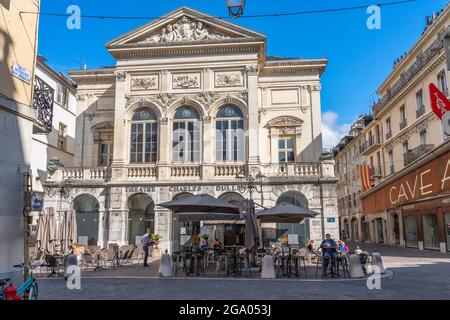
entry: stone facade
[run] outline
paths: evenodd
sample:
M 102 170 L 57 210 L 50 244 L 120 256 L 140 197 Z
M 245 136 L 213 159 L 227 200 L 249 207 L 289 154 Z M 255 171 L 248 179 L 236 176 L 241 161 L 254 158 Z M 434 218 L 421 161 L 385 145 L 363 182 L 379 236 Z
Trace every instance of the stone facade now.
M 305 236 L 319 241 L 322 237 L 322 223 L 326 231 L 338 236 L 337 209 L 333 160 L 318 161 L 322 151 L 321 125 L 320 78 L 327 65 L 327 59 L 285 59 L 265 56 L 266 38 L 261 34 L 227 22 L 221 21 L 189 8 L 182 8 L 167 15 L 161 20 L 148 24 L 110 42 L 106 46 L 117 62 L 114 67 L 69 72 L 78 85 L 78 103 L 75 154 L 75 167 L 57 171 L 46 183 L 49 190 L 64 184 L 69 185 L 71 192 L 69 198 L 46 197 L 46 206 L 71 210 L 81 195 L 90 195 L 98 201 L 98 245 L 105 246 L 109 243 L 127 244 L 130 240 L 132 201 L 136 195 L 145 195 L 152 208 L 152 219 L 147 221 L 153 232 L 162 235 L 161 249 L 173 249 L 177 228 L 175 215 L 156 205 L 185 193 L 196 194 L 207 193 L 219 198 L 228 192 L 248 198 L 248 190 L 235 179 L 238 174 L 246 173 L 254 175 L 261 172 L 265 177 L 262 193 L 255 195 L 255 201 L 267 207 L 273 206 L 282 195 L 289 191 L 307 199 L 309 208 L 318 212 L 324 211 L 324 220 L 319 216 L 306 222 L 310 234 Z M 242 121 L 243 140 L 237 138 L 230 161 L 230 154 L 218 152 L 218 114 L 228 105 L 230 115 L 235 112 L 233 126 Z M 146 117 L 150 119 L 144 131 L 149 135 L 142 139 L 153 139 L 148 132 L 157 128 L 155 147 L 148 146 L 148 161 L 136 161 L 140 156 L 132 142 L 139 138 L 132 132 Z M 200 138 L 185 137 L 193 144 L 181 152 L 174 149 L 181 144 L 174 127 L 185 114 L 180 114 L 180 110 L 197 115 L 186 127 L 193 126 L 191 134 Z M 102 167 L 100 159 L 104 145 L 109 145 L 111 162 Z M 292 155 L 289 162 L 279 161 Z M 193 158 L 186 160 L 186 153 Z

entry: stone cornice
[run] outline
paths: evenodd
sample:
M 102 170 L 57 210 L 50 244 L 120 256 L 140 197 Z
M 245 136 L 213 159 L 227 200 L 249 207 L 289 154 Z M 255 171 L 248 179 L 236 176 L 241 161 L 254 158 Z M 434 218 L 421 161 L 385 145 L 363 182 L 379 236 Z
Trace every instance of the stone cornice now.
M 408 85 L 403 87 L 399 92 L 394 95 L 394 97 L 387 101 L 383 107 L 379 110 L 374 113 L 376 118 L 380 118 L 408 94 L 413 89 L 421 82 L 438 67 L 441 63 L 445 61 L 445 57 L 442 53 L 438 58 L 425 69 L 420 75 L 416 75 L 408 84 Z
M 211 55 L 237 53 L 250 53 L 254 52 L 264 56 L 265 52 L 265 43 L 258 39 L 255 41 L 250 41 L 247 39 L 243 39 L 244 41 L 237 39 L 240 41 L 220 42 L 221 43 L 202 42 L 193 44 L 185 43 L 175 46 L 172 45 L 156 46 L 151 47 L 142 45 L 129 45 L 117 46 L 108 50 L 116 59 L 152 57 L 182 56 L 203 55 Z

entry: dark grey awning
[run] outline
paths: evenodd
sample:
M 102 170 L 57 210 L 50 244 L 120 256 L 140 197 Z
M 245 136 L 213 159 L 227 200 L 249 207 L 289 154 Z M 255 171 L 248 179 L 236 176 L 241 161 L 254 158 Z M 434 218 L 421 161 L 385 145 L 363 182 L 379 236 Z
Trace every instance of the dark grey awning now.
M 289 204 L 282 204 L 272 208 L 261 211 L 256 214 L 257 218 L 263 223 L 301 223 L 304 219 L 309 218 L 313 218 L 320 214 L 308 209 Z

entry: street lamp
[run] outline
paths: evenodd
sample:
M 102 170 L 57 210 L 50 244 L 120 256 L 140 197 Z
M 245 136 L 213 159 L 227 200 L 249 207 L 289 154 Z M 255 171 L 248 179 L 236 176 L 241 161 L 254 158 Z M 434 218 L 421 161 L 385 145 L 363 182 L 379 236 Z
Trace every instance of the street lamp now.
M 70 197 L 71 191 L 70 183 L 68 182 L 63 182 L 62 184 L 54 188 L 50 187 L 47 192 L 49 197 L 52 198 L 58 195 L 59 193 L 59 214 L 58 212 L 59 221 L 61 221 L 62 211 L 62 202 L 63 198 L 66 199 Z M 60 223 L 59 223 L 57 228 L 58 232 L 57 234 L 57 238 L 59 238 L 58 244 L 60 245 L 61 240 L 60 237 Z M 65 230 L 67 230 L 68 220 L 66 215 L 66 218 L 64 222 L 65 224 Z M 65 240 L 64 238 L 65 243 L 65 247 L 67 247 L 67 240 L 68 242 L 67 236 Z
M 265 176 L 260 173 L 259 173 L 255 175 L 257 176 L 253 176 L 249 174 L 239 174 L 236 176 L 236 180 L 241 183 L 244 184 L 244 187 L 249 190 L 250 200 L 253 201 L 253 192 L 257 191 L 255 192 L 262 194 L 263 184 L 265 177 Z
M 226 0 L 229 13 L 229 15 L 235 18 L 237 18 L 243 15 L 245 6 L 245 0 Z

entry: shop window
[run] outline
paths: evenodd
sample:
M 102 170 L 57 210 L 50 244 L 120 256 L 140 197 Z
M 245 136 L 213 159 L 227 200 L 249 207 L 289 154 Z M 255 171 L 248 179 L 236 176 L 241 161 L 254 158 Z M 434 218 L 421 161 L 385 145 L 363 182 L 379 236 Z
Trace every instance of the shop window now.
M 439 232 L 439 227 L 436 214 L 427 214 L 422 216 L 423 231 L 424 239 L 424 248 L 427 249 L 440 249 Z

